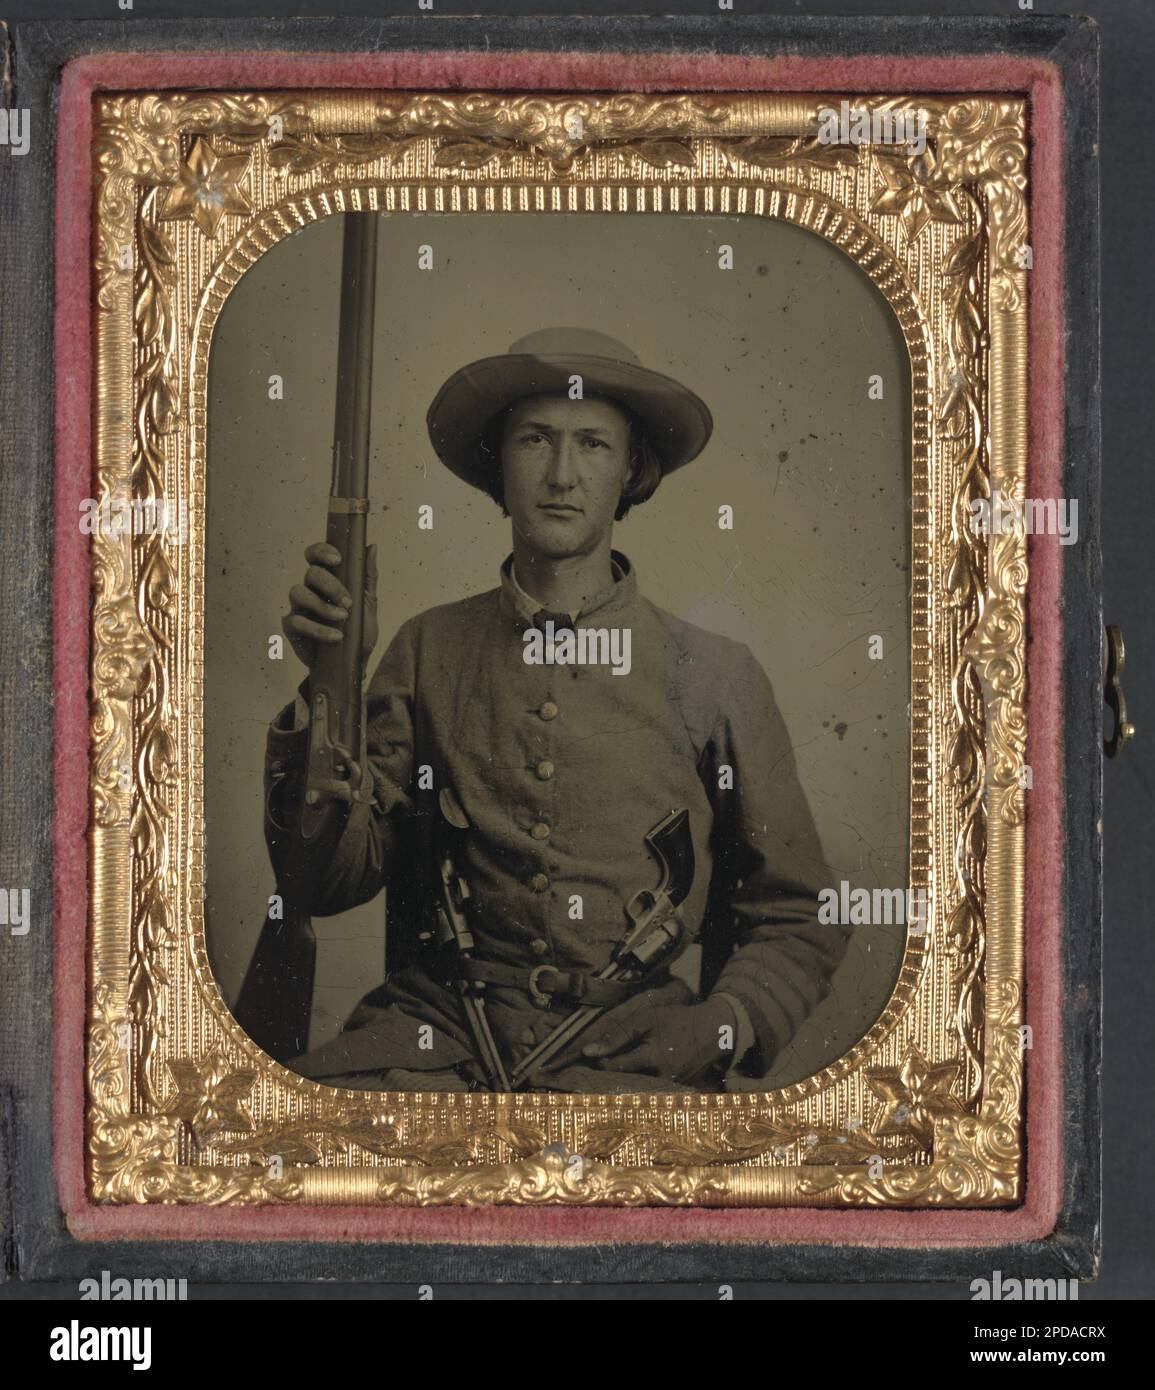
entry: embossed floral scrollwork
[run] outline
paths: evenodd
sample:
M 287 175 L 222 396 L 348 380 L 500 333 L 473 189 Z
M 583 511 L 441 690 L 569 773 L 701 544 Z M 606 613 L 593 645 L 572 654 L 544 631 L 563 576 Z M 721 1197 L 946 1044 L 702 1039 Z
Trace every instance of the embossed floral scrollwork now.
M 547 1137 L 544 1128 L 521 1121 L 482 1121 L 476 1124 L 460 1123 L 444 1128 L 431 1123 L 420 1127 L 404 1124 L 396 1115 L 357 1104 L 326 1108 L 286 1123 L 271 1125 L 245 1137 L 212 1144 L 217 1153 L 248 1158 L 252 1162 L 265 1162 L 276 1155 L 286 1163 L 308 1165 L 321 1162 L 327 1152 L 337 1150 L 350 1157 L 356 1150 L 399 1164 L 462 1164 L 477 1161 L 484 1150 L 494 1144 L 513 1157 L 524 1157 L 544 1149 Z
M 988 1050 L 982 1102 L 977 1114 L 959 1113 L 947 1106 L 934 1114 L 933 1162 L 926 1166 L 883 1164 L 848 1170 L 817 1171 L 803 1178 L 799 1188 L 804 1195 L 824 1194 L 853 1205 L 1001 1206 L 1016 1202 L 1021 1195 L 1020 1140 L 1021 1075 L 1020 990 L 1016 981 L 1004 980 L 995 988 L 988 1028 Z
M 271 153 L 272 166 L 298 174 L 378 159 L 393 165 L 401 161 L 421 137 L 435 136 L 434 168 L 474 172 L 492 166 L 503 167 L 526 154 L 545 160 L 556 175 L 570 172 L 578 160 L 597 147 L 634 155 L 651 168 L 693 168 L 697 158 L 689 143 L 689 135 L 706 133 L 726 120 L 726 106 L 711 98 L 646 96 L 628 94 L 573 98 L 478 93 L 424 96 L 407 93 L 384 97 L 376 107 L 371 131 L 337 136 L 318 133 L 307 117 L 288 116 L 283 134 Z
M 985 365 L 989 342 L 986 313 L 985 255 L 987 226 L 981 202 L 967 189 L 958 194 L 970 209 L 973 228 L 948 249 L 943 265 L 947 305 L 946 386 L 937 403 L 936 420 L 944 438 L 956 447 L 947 548 L 945 600 L 956 616 L 958 635 L 949 652 L 953 720 L 947 762 L 958 791 L 954 877 L 957 897 L 947 916 L 947 946 L 953 957 L 958 998 L 954 1013 L 965 1062 L 965 1093 L 970 1100 L 977 1095 L 982 1076 L 981 1039 L 984 1023 L 983 966 L 986 948 L 985 873 L 990 720 L 979 671 L 974 660 L 973 639 L 988 606 L 989 562 L 986 539 L 974 525 L 975 514 L 991 496 Z
M 627 1205 L 799 1200 L 813 1204 L 995 1205 L 1018 1200 L 1020 1074 L 1015 999 L 996 977 L 986 998 L 986 787 L 1009 787 L 1023 742 L 1022 661 L 1024 568 L 1012 537 L 986 545 L 969 530 L 969 506 L 989 491 L 991 306 L 1016 306 L 1014 251 L 1024 235 L 1021 107 L 1010 101 L 927 102 L 933 147 L 922 161 L 817 143 L 797 101 L 763 125 L 767 100 L 658 95 L 583 96 L 439 92 L 357 96 L 196 93 L 99 97 L 96 273 L 99 328 L 129 361 L 103 410 L 99 478 L 110 494 L 154 502 L 201 473 L 207 349 L 218 307 L 243 271 L 290 229 L 352 205 L 429 209 L 547 195 L 558 208 L 575 206 L 575 184 L 628 186 L 631 206 L 760 209 L 817 231 L 842 248 L 885 291 L 903 327 L 924 409 L 924 592 L 935 642 L 933 753 L 925 755 L 937 901 L 946 898 L 947 928 L 918 961 L 936 980 L 949 1022 L 901 1028 L 921 978 L 907 955 L 900 989 L 861 1051 L 787 1091 L 681 1100 L 586 1098 L 350 1097 L 274 1071 L 216 1005 L 196 997 L 191 1031 L 170 1027 L 183 990 L 208 992 L 203 940 L 185 940 L 183 914 L 202 883 L 182 860 L 200 853 L 201 826 L 176 780 L 198 753 L 186 720 L 199 670 L 173 551 L 163 536 L 94 543 L 93 802 L 97 825 L 117 827 L 115 891 L 131 902 L 122 936 L 104 932 L 93 955 L 96 979 L 113 954 L 126 963 L 90 1047 L 90 1187 L 95 1200 L 181 1202 L 345 1201 Z M 992 1008 L 1006 1015 L 1001 1031 L 990 1032 Z
M 820 171 L 830 169 L 845 171 L 858 165 L 859 159 L 857 148 L 834 143 L 823 143 L 815 136 L 750 136 L 723 140 L 721 144 L 724 156 L 734 169 L 740 170 L 743 162 L 759 169 L 778 170 L 799 165 L 810 170 Z
M 950 105 L 944 113 L 939 132 L 939 154 L 944 173 L 956 184 L 971 184 L 984 195 L 987 205 L 987 220 L 991 230 L 994 270 L 991 279 L 991 303 L 996 312 L 1015 311 L 1021 304 L 1020 280 L 1024 269 L 1027 228 L 1026 185 L 1026 140 L 1022 102 L 1016 100 L 974 97 Z
M 383 1176 L 377 1187 L 378 1201 L 418 1206 L 454 1202 L 472 1206 L 511 1203 L 522 1205 L 636 1206 L 662 1204 L 694 1205 L 725 1197 L 727 1180 L 717 1175 L 685 1168 L 657 1171 L 614 1167 L 607 1163 L 576 1161 L 559 1149 L 552 1149 L 507 1165 L 474 1169 L 419 1169 Z
M 95 1200 L 120 1203 L 248 1204 L 299 1200 L 302 1191 L 295 1176 L 275 1177 L 273 1169 L 212 1169 L 180 1163 L 181 1118 L 175 1115 L 131 1113 L 130 1109 L 129 1046 L 131 1027 L 127 1016 L 116 1010 L 109 986 L 99 983 L 94 996 L 94 1012 L 88 1039 L 89 1112 L 88 1147 L 91 1194 Z

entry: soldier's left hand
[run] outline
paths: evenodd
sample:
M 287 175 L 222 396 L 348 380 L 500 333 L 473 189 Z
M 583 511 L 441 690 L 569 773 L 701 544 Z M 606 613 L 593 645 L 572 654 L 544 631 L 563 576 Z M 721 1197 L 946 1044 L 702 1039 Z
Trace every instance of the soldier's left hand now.
M 729 1063 L 733 1051 L 723 1051 L 723 1041 L 729 1039 L 731 1049 L 736 1021 L 733 1009 L 725 999 L 707 999 L 699 1003 L 647 1006 L 642 999 L 628 1009 L 616 1009 L 591 1028 L 581 1052 L 587 1064 L 603 1069 L 664 1077 L 689 1082 L 721 1064 Z

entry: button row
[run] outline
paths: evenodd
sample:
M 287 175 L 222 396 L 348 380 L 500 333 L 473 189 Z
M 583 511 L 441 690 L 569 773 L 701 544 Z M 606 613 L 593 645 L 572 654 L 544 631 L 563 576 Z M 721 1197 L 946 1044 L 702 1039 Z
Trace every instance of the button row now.
M 534 766 L 533 770 L 538 780 L 545 781 L 551 780 L 556 771 L 554 763 L 548 759 L 541 759 Z M 556 703 L 548 699 L 539 708 L 537 712 L 542 721 L 551 721 L 557 717 L 559 709 Z M 532 877 L 529 885 L 533 891 L 540 894 L 546 892 L 550 886 L 550 880 L 545 873 L 539 872 Z M 530 830 L 531 837 L 535 840 L 541 842 L 549 838 L 550 828 L 545 822 L 537 822 Z M 536 954 L 544 954 L 545 943 L 535 940 L 532 944 L 532 948 Z
M 556 770 L 554 763 L 548 759 L 541 759 L 534 766 L 533 771 L 538 780 L 547 781 L 553 778 Z M 537 710 L 538 716 L 545 722 L 551 721 L 559 715 L 558 705 L 553 700 L 546 700 Z M 533 891 L 540 894 L 548 891 L 551 879 L 544 873 L 540 872 L 531 877 L 529 885 Z M 549 838 L 550 828 L 545 822 L 537 822 L 530 830 L 531 838 L 540 842 Z M 544 941 L 535 940 L 531 945 L 535 954 L 543 954 L 546 948 Z

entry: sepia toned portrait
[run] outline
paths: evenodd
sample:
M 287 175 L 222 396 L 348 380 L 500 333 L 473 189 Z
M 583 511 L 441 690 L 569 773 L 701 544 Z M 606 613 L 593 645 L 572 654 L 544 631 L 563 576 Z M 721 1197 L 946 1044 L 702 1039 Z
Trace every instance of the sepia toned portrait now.
M 209 404 L 206 653 L 207 924 L 210 947 L 241 1024 L 294 1072 L 333 1085 L 377 1089 L 538 1088 L 577 1092 L 747 1089 L 797 1080 L 832 1060 L 875 1021 L 895 980 L 906 932 L 909 655 L 909 362 L 891 312 L 861 272 L 816 237 L 788 226 L 712 217 L 407 218 L 352 214 L 313 226 L 267 254 L 234 290 L 214 338 Z M 845 886 L 900 891 L 885 920 L 864 919 L 853 951 Z M 365 451 L 357 498 L 335 473 L 324 540 L 329 423 L 337 410 L 335 457 Z

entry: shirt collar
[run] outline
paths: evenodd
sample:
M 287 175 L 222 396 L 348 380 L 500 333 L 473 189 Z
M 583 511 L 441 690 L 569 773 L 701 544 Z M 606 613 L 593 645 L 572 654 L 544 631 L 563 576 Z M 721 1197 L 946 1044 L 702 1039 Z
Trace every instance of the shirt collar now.
M 615 600 L 625 600 L 635 591 L 636 582 L 631 563 L 624 554 L 613 550 L 611 557 L 612 582 L 577 612 L 567 615 L 574 623 L 581 614 L 592 612 Z M 531 623 L 544 610 L 543 605 L 528 595 L 518 582 L 515 572 L 514 558 L 511 553 L 501 566 L 500 577 L 503 595 L 517 616 L 527 623 Z

